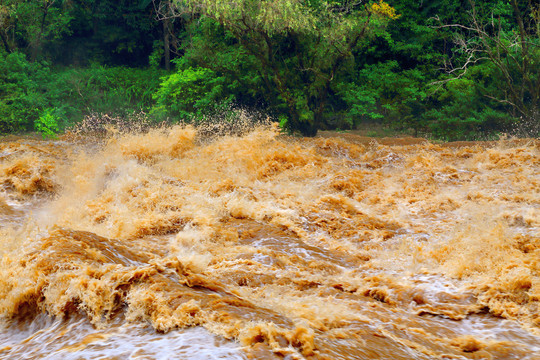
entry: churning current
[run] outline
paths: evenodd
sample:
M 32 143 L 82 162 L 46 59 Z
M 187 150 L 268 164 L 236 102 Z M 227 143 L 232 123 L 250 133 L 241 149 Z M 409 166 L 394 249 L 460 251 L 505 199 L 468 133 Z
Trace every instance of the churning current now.
M 177 126 L 136 132 L 112 132 L 105 137 L 69 136 L 50 141 L 11 137 L 0 141 L 0 286 L 0 359 L 540 359 L 540 155 L 538 139 L 439 144 L 415 139 L 369 139 L 349 134 L 327 134 L 310 140 L 283 136 L 273 127 L 259 127 L 238 134 L 209 138 L 191 126 Z

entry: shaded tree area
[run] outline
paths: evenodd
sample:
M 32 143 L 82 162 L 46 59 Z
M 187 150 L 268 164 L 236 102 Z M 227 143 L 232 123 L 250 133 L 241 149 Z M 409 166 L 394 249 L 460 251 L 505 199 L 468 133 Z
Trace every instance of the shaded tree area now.
M 323 0 L 244 0 L 232 2 L 221 0 L 25 0 L 1 0 L 0 5 L 0 132 L 38 131 L 52 134 L 80 121 L 84 116 L 97 113 L 126 118 L 143 110 L 151 121 L 196 122 L 213 114 L 229 112 L 238 107 L 263 111 L 276 120 L 289 132 L 311 136 L 321 129 L 353 129 L 371 124 L 380 124 L 401 131 L 448 140 L 487 138 L 518 128 L 522 136 L 539 136 L 540 70 L 540 7 L 532 0 L 389 0 L 385 1 Z

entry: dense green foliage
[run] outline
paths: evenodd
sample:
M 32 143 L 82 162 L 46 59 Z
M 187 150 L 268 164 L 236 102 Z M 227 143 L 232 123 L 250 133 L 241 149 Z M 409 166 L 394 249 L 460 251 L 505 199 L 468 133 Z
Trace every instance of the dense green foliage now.
M 106 67 L 99 65 L 83 68 L 53 68 L 46 62 L 29 62 L 23 53 L 16 52 L 0 57 L 0 131 L 4 133 L 37 130 L 47 135 L 61 130 L 91 113 L 99 113 L 126 116 L 139 111 L 149 111 L 154 105 L 153 96 L 160 84 L 160 77 L 166 73 L 161 70 L 120 67 Z
M 449 140 L 493 137 L 500 133 L 521 129 L 520 135 L 540 136 L 540 6 L 529 0 L 445 0 L 423 1 L 404 0 L 370 1 L 332 0 L 245 0 L 232 2 L 224 0 L 115 1 L 109 0 L 3 0 L 0 4 L 0 133 L 36 131 L 50 137 L 91 114 L 107 114 L 128 119 L 133 113 L 144 111 L 152 121 L 198 121 L 213 114 L 237 108 L 262 110 L 290 131 L 312 136 L 320 129 L 350 129 L 376 123 L 413 134 Z

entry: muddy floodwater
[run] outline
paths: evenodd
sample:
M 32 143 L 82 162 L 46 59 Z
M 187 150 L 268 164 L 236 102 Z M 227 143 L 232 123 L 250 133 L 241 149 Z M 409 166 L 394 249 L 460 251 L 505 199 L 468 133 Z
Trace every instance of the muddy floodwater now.
M 369 139 L 349 134 L 327 134 L 311 139 L 285 137 L 270 126 L 230 136 L 209 138 L 190 127 L 179 126 L 138 133 L 113 133 L 98 140 L 81 136 L 47 140 L 15 138 L 0 140 L 0 359 L 531 359 L 540 359 L 540 143 L 533 140 L 437 144 L 415 139 Z

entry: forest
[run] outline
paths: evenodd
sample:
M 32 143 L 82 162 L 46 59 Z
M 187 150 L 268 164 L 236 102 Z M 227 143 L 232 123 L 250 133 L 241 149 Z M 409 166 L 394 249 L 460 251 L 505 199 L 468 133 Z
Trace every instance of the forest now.
M 504 134 L 537 138 L 540 134 L 540 5 L 534 0 L 335 0 L 237 0 L 0 0 L 0 134 L 36 132 L 51 138 L 87 118 L 106 116 L 128 122 L 143 117 L 151 123 L 197 123 L 211 119 L 233 121 L 237 109 L 247 110 L 278 122 L 285 132 L 313 137 L 319 130 L 350 130 L 375 124 L 413 135 L 448 141 L 492 139 Z

